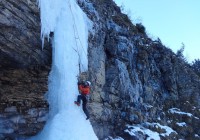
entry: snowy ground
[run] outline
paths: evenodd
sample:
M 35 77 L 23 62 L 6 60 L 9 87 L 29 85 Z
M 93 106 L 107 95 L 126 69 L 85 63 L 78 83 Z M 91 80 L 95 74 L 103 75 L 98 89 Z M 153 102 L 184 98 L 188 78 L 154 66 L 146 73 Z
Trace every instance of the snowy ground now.
M 37 136 L 30 139 L 37 140 L 96 140 L 97 138 L 94 132 L 90 123 L 83 112 L 81 107 L 75 106 L 74 102 L 78 94 L 77 83 L 77 76 L 79 73 L 79 62 L 81 62 L 81 70 L 83 71 L 87 70 L 88 65 L 87 56 L 87 52 L 88 28 L 86 23 L 87 19 L 85 15 L 76 3 L 76 0 L 39 0 L 39 4 L 41 12 L 41 24 L 42 28 L 41 30 L 42 38 L 47 37 L 51 31 L 54 32 L 53 45 L 53 60 L 52 69 L 49 78 L 48 91 L 47 96 L 50 106 L 50 114 L 49 119 L 42 132 Z
M 190 113 L 186 112 L 182 112 L 180 109 L 176 108 L 171 108 L 171 110 L 170 108 L 168 112 L 172 114 L 174 114 L 185 115 L 189 117 L 194 117 L 195 119 L 199 119 L 199 118 L 194 116 Z
M 130 135 L 133 136 L 137 136 L 138 134 L 142 134 L 142 135 L 147 137 L 147 140 L 152 140 L 150 139 L 156 140 L 160 140 L 161 138 L 162 137 L 160 136 L 167 137 L 171 134 L 173 133 L 176 134 L 178 133 L 171 128 L 167 126 L 164 126 L 158 123 L 149 123 L 147 122 L 143 124 L 145 126 L 139 125 L 134 125 L 136 126 L 128 125 L 127 124 L 127 128 L 129 128 L 124 131 L 126 132 Z M 155 131 L 153 131 L 147 128 L 145 128 L 149 126 L 154 127 L 158 129 L 158 128 L 163 130 L 163 132 L 161 133 L 159 133 Z

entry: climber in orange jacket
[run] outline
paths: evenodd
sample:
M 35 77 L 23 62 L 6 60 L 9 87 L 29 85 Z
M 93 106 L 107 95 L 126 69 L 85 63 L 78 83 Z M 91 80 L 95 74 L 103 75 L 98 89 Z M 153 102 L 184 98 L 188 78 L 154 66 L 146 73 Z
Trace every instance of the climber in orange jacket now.
M 86 120 L 88 120 L 90 118 L 89 113 L 87 109 L 87 101 L 88 103 L 87 99 L 88 101 L 87 96 L 89 95 L 90 91 L 90 87 L 91 83 L 89 81 L 85 81 L 81 82 L 78 82 L 78 87 L 80 95 L 78 95 L 77 99 L 78 100 L 73 103 L 77 104 L 79 107 L 82 99 L 82 108 L 87 117 Z

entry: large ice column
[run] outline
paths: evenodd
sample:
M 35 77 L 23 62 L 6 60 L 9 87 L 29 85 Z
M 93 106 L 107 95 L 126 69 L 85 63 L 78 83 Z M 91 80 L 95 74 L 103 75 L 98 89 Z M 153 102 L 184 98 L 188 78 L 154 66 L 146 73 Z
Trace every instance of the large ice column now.
M 94 132 L 90 123 L 83 112 L 81 107 L 76 106 L 74 103 L 78 94 L 77 83 L 77 76 L 79 73 L 79 59 L 81 62 L 82 70 L 87 70 L 88 64 L 87 56 L 87 52 L 88 30 L 86 22 L 87 20 L 86 16 L 74 0 L 40 0 L 39 2 L 41 13 L 41 24 L 42 28 L 41 31 L 42 37 L 47 37 L 52 30 L 54 32 L 53 47 L 53 56 L 52 69 L 49 76 L 48 94 L 47 95 L 50 106 L 50 114 L 49 119 L 47 123 L 41 133 L 32 139 L 39 140 L 96 140 L 97 138 Z

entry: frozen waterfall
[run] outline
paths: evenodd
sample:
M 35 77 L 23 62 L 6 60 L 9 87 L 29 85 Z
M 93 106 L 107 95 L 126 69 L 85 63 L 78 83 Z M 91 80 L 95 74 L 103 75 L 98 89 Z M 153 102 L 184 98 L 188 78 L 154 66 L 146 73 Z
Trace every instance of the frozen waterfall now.
M 94 140 L 98 139 L 95 134 L 89 121 L 87 120 L 85 115 L 81 107 L 77 107 L 74 103 L 78 94 L 77 83 L 77 76 L 79 73 L 79 60 L 81 60 L 82 67 L 82 71 L 87 69 L 88 65 L 87 54 L 88 29 L 87 24 L 88 20 L 86 16 L 77 4 L 75 0 L 39 0 L 39 4 L 41 15 L 41 33 L 43 41 L 45 36 L 48 38 L 50 32 L 54 32 L 54 37 L 52 42 L 53 46 L 53 57 L 52 68 L 49 76 L 48 91 L 47 96 L 50 106 L 50 112 L 49 119 L 41 133 L 31 139 L 38 140 Z

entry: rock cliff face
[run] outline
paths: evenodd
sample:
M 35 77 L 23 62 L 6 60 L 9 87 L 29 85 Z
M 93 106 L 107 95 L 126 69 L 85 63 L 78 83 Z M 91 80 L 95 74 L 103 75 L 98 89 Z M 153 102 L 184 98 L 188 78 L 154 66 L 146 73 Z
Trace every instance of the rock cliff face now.
M 89 41 L 89 65 L 88 78 L 92 83 L 92 91 L 89 103 L 89 108 L 91 115 L 91 121 L 95 132 L 100 139 L 112 139 L 116 137 L 123 139 L 136 139 L 143 140 L 151 137 L 148 132 L 154 133 L 163 139 L 200 139 L 200 77 L 194 73 L 190 67 L 181 60 L 169 49 L 164 46 L 160 40 L 151 40 L 145 33 L 145 28 L 141 25 L 136 25 L 132 24 L 128 17 L 120 12 L 120 8 L 111 0 L 78 0 L 79 5 L 84 11 L 93 23 L 93 28 L 90 33 L 88 43 Z M 0 139 L 22 137 L 34 135 L 40 131 L 45 123 L 48 112 L 48 105 L 44 99 L 44 94 L 47 89 L 47 78 L 51 62 L 51 49 L 46 42 L 45 50 L 41 50 L 39 13 L 35 0 L 2 0 L 0 3 L 1 10 L 0 15 L 0 51 L 1 55 L 0 64 L 1 69 L 0 84 L 1 103 L 0 108 Z
M 44 94 L 47 90 L 47 81 L 51 63 L 51 47 L 47 47 L 47 43 L 42 51 L 41 45 L 40 34 L 40 25 L 39 10 L 37 6 L 36 0 L 1 0 L 0 3 L 0 72 L 0 139 L 12 139 L 26 136 L 30 135 L 34 135 L 41 130 L 47 118 L 48 110 L 48 105 L 44 98 Z
M 110 0 L 91 0 L 86 2 L 78 1 L 94 24 L 94 33 L 90 35 L 89 42 L 89 77 L 93 84 L 93 91 L 91 97 L 90 107 L 93 117 L 91 121 L 99 138 L 102 139 L 109 135 L 116 136 L 126 139 L 145 139 L 150 136 L 145 133 L 135 131 L 127 124 L 136 126 L 141 130 L 148 129 L 153 132 L 157 132 L 162 139 L 200 139 L 199 134 L 200 116 L 200 95 L 200 77 L 196 75 L 188 65 L 176 57 L 174 53 L 163 45 L 160 40 L 151 40 L 145 33 L 145 29 L 141 24 L 133 25 L 126 15 L 122 14 L 117 6 Z M 168 135 L 164 135 L 167 131 L 163 125 L 173 130 Z

